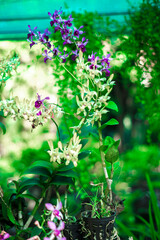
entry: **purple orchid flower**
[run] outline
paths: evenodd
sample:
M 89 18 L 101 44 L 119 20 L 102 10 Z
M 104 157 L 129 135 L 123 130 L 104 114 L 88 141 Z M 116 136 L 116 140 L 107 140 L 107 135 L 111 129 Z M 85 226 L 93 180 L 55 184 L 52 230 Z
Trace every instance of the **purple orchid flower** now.
M 60 30 L 60 32 L 62 28 L 58 25 L 59 26 L 55 26 L 54 30 L 54 34 L 55 33 Z
M 70 32 L 70 29 L 66 28 L 62 28 L 61 31 L 60 29 L 62 37 L 64 37 L 64 38 L 68 36 Z
M 39 41 L 43 43 L 47 43 L 49 39 L 48 35 L 49 35 L 52 33 L 48 31 L 48 27 L 47 30 L 46 28 L 44 32 L 42 35 L 40 31 L 38 31 Z
M 37 92 L 38 99 L 39 100 L 35 101 L 35 106 L 36 108 L 40 108 L 41 106 L 42 105 L 43 105 L 44 100 L 48 100 L 51 98 L 47 97 L 41 100 L 41 98 L 39 94 Z
M 58 46 L 56 49 L 54 46 L 53 51 L 53 56 L 57 56 L 59 52 Z
M 52 20 L 50 23 L 51 27 L 52 26 L 56 24 L 60 24 L 61 22 L 61 17 L 60 16 L 62 13 L 61 9 L 59 10 L 55 10 L 55 11 L 52 16 L 50 12 L 48 12 L 48 16 L 49 15 L 51 20 Z M 60 19 L 57 19 L 58 18 Z
M 95 62 L 96 56 L 95 58 L 96 53 L 94 53 L 94 55 L 92 50 L 92 54 L 88 56 L 88 61 L 91 62 Z M 97 57 L 97 61 L 99 58 L 100 57 Z
M 29 39 L 29 37 L 32 42 L 33 38 L 36 34 L 35 35 L 34 30 L 38 29 L 37 28 L 36 26 L 32 31 L 30 24 L 29 26 L 28 24 L 29 32 L 27 36 L 28 40 Z
M 79 26 L 81 27 L 78 29 L 74 27 L 74 30 L 73 35 L 78 38 L 80 37 L 78 36 L 84 33 L 84 32 L 79 29 L 83 28 L 83 26 Z
M 66 41 L 63 42 L 63 45 L 70 44 L 72 44 L 72 42 L 70 38 L 70 36 L 66 37 L 62 37 L 62 39 Z
M 59 220 L 61 220 L 63 217 L 62 213 L 59 211 L 62 207 L 62 203 L 58 201 L 57 200 L 57 205 L 55 206 L 50 203 L 46 203 L 45 206 L 47 209 L 47 210 L 52 211 L 51 218 L 51 222 L 55 217 Z
M 83 52 L 87 51 L 86 50 L 85 46 L 86 46 L 88 42 L 88 38 L 85 42 L 85 36 L 84 38 L 83 36 L 82 41 L 81 43 L 78 43 L 78 48 Z
M 34 32 L 35 29 L 36 31 L 37 27 L 36 27 L 32 30 L 30 25 L 28 25 L 29 29 L 29 32 L 27 36 L 27 40 L 30 42 L 30 49 L 33 45 L 37 44 L 33 41 L 33 37 L 37 36 L 36 35 Z
M 79 55 L 78 50 L 74 50 L 76 51 L 72 51 L 73 54 L 71 58 L 72 58 L 72 59 L 74 62 Z
M 59 56 L 62 60 L 62 63 L 65 63 L 66 62 L 66 58 L 70 55 L 67 53 L 67 55 L 63 49 L 64 54 L 63 55 L 59 55 Z
M 65 226 L 64 222 L 62 220 L 57 228 L 56 224 L 54 222 L 48 221 L 47 223 L 49 228 L 53 231 L 52 232 L 49 238 L 47 237 L 44 238 L 44 240 L 49 240 L 57 238 L 59 240 L 66 240 L 66 238 L 62 236 L 62 235 L 61 231 L 64 230 Z
M 88 67 L 91 69 L 92 69 L 96 70 L 98 67 L 98 65 L 94 64 L 92 64 Z
M 51 51 L 48 52 L 47 50 L 44 50 L 44 53 L 41 54 L 45 57 L 44 60 L 45 64 L 49 58 L 50 61 L 51 59 L 52 61 L 52 57 L 48 55 Z
M 106 76 L 106 77 L 110 76 L 110 72 L 107 67 L 102 69 L 101 68 L 101 72 L 105 72 Z
M 0 240 L 4 240 L 10 237 L 10 234 L 3 231 L 2 231 L 0 235 Z
M 109 68 L 110 63 L 109 61 L 112 60 L 110 58 L 111 54 L 107 54 L 105 57 L 104 55 L 101 61 L 102 66 L 105 66 L 106 63 Z
M 68 19 L 69 20 L 64 20 L 64 25 L 69 27 L 73 26 L 72 25 L 71 21 L 73 21 L 72 15 L 70 15 Z

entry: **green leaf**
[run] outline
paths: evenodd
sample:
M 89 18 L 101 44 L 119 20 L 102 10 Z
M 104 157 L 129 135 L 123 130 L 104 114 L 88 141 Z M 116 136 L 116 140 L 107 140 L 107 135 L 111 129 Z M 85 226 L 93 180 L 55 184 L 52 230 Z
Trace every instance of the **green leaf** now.
M 112 163 L 116 162 L 119 158 L 119 152 L 118 148 L 120 141 L 120 140 L 116 141 L 112 144 L 113 145 L 108 146 L 107 150 L 103 151 L 105 152 L 105 157 L 106 161 Z
M 51 175 L 50 171 L 46 168 L 45 167 L 41 167 L 37 166 L 39 167 L 33 167 L 29 168 L 22 173 L 25 174 L 33 174 L 45 176 L 50 177 Z
M 147 182 L 149 187 L 151 200 L 152 206 L 153 207 L 154 217 L 156 221 L 157 229 L 160 236 L 160 211 L 158 206 L 158 202 L 156 196 L 156 195 L 153 188 L 152 183 L 148 174 L 146 174 Z
M 118 112 L 118 108 L 115 102 L 111 101 L 109 101 L 107 107 L 108 108 L 116 111 L 117 112 Z
M 55 176 L 51 182 L 50 183 L 50 184 L 59 185 L 74 185 L 74 181 L 71 177 L 59 176 L 57 176 L 59 175 Z
M 82 152 L 78 155 L 78 159 L 80 160 L 85 158 L 91 154 L 91 153 L 92 152 L 87 150 Z
M 55 175 L 62 176 L 70 177 L 73 178 L 71 177 L 76 178 L 78 177 L 77 171 L 76 173 L 74 170 L 71 170 L 67 171 L 57 172 L 57 174 Z
M 91 135 L 92 136 L 97 140 L 99 140 L 99 138 L 98 134 L 93 132 L 89 132 L 89 137 Z
M 35 178 L 27 179 L 29 178 L 25 179 L 27 178 L 23 179 L 22 180 L 19 187 L 18 192 L 18 194 L 22 193 L 30 188 L 34 186 L 40 186 L 41 188 L 45 188 L 44 187 L 40 181 L 39 179 Z
M 40 160 L 35 161 L 34 163 L 32 163 L 31 167 L 43 167 L 47 169 L 51 172 L 53 171 L 53 164 L 51 162 Z
M 151 202 L 149 202 L 149 216 L 150 224 L 150 228 L 152 239 L 152 240 L 156 240 L 157 238 L 156 237 L 154 224 L 152 215 Z
M 62 171 L 66 171 L 74 168 L 74 166 L 72 162 L 71 162 L 67 165 L 62 165 L 57 169 L 55 169 L 59 171 L 57 172 Z
M 108 149 L 106 155 L 105 153 L 105 158 L 107 162 L 113 163 L 117 161 L 119 158 L 119 152 L 117 148 L 112 147 Z
M 16 220 L 10 208 L 7 208 L 7 215 L 10 221 L 14 224 L 19 225 L 19 224 Z
M 104 139 L 104 145 L 108 146 L 112 145 L 115 141 L 112 137 L 108 136 Z
M 111 119 L 100 127 L 99 129 L 101 130 L 108 126 L 109 125 L 116 125 L 120 123 L 117 121 L 118 120 L 111 118 L 113 119 Z
M 83 139 L 81 140 L 82 148 L 87 144 L 88 140 L 89 139 Z
M 35 197 L 29 194 L 18 194 L 17 197 L 18 199 L 18 197 L 22 198 L 26 198 L 36 201 L 34 202 L 38 202 L 38 199 Z
M 7 133 L 6 132 L 6 128 L 5 125 L 1 122 L 0 123 L 0 127 L 2 130 L 3 134 Z

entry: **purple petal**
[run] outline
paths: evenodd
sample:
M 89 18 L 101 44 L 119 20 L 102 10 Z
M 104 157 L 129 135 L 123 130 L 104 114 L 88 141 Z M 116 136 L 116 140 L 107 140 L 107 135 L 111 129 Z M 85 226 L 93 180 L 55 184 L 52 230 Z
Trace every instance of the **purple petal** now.
M 56 229 L 56 224 L 54 222 L 48 221 L 47 223 L 49 228 L 52 230 L 56 230 L 57 228 Z
M 5 233 L 3 237 L 5 238 L 3 239 L 6 239 L 10 237 L 9 233 Z
M 37 92 L 38 100 L 38 101 L 42 100 L 40 98 L 40 96 Z
M 46 97 L 45 99 L 44 97 L 44 101 L 46 99 L 47 100 L 51 99 L 49 98 L 51 97 Z M 42 101 L 43 101 L 43 100 L 42 99 Z
M 46 237 L 45 236 L 43 240 L 50 240 L 50 238 Z
M 50 203 L 46 203 L 45 206 L 47 209 L 47 210 L 52 211 L 54 210 L 54 206 Z
M 50 12 L 49 11 L 48 14 L 51 18 L 52 16 Z
M 30 44 L 30 48 L 37 43 L 33 42 Z
M 35 115 L 39 116 L 42 115 L 42 112 L 40 111 Z

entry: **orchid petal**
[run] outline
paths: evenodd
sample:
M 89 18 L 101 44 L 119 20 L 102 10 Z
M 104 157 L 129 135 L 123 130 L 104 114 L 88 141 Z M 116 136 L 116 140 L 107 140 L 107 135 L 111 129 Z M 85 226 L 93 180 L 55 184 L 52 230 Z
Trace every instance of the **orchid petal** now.
M 45 206 L 47 209 L 48 210 L 53 211 L 54 209 L 53 205 L 50 203 L 46 203 Z M 50 145 L 50 144 L 49 143 L 49 145 Z
M 5 233 L 3 237 L 5 238 L 3 239 L 6 239 L 10 237 L 9 233 Z
M 54 222 L 48 221 L 47 223 L 49 228 L 52 230 L 56 230 L 57 228 L 56 229 L 56 224 Z
M 65 223 L 62 221 L 61 220 L 59 227 L 57 229 L 61 231 L 65 228 Z
M 62 202 L 57 201 L 57 204 L 56 209 L 59 210 L 62 208 Z

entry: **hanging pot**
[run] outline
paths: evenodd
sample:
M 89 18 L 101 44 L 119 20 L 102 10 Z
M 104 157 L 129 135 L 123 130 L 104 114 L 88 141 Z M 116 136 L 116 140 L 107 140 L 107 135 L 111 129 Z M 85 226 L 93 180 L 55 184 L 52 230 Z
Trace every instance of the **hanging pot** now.
M 83 239 L 81 233 L 81 226 L 79 222 L 74 222 L 76 223 L 65 224 L 64 235 L 65 236 L 67 240 L 81 240 Z
M 86 238 L 90 240 L 107 240 L 112 238 L 110 237 L 113 236 L 113 232 L 115 219 L 115 214 L 111 215 L 110 217 L 98 218 L 92 218 L 91 215 L 91 211 L 87 211 L 82 213 L 82 230 L 84 234 L 84 238 Z M 113 238 L 111 239 L 116 239 L 117 238 Z

